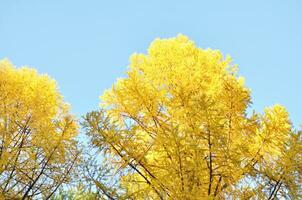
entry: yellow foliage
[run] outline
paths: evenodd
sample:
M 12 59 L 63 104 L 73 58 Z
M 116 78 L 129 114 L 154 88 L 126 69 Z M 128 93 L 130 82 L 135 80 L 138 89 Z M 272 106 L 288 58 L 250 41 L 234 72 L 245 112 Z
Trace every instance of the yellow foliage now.
M 1 193 L 13 195 L 19 192 L 19 195 L 25 195 L 27 187 L 22 191 L 22 186 L 29 185 L 37 179 L 36 183 L 32 185 L 32 190 L 36 190 L 41 192 L 46 195 L 49 191 L 36 188 L 41 184 L 39 180 L 47 176 L 54 181 L 47 183 L 40 187 L 46 188 L 57 181 L 64 177 L 65 169 L 61 166 L 61 172 L 56 173 L 56 168 L 51 166 L 52 163 L 60 167 L 60 163 L 67 164 L 66 160 L 73 160 L 71 152 L 75 150 L 75 138 L 77 134 L 78 125 L 69 111 L 68 106 L 64 101 L 57 88 L 56 82 L 45 75 L 38 74 L 36 70 L 26 67 L 16 69 L 8 60 L 0 60 L 0 162 L 0 177 Z
M 286 186 L 285 182 L 292 173 L 301 173 L 301 167 L 299 172 L 289 172 L 286 167 L 301 165 L 301 159 L 294 164 L 281 162 L 281 159 L 288 158 L 288 154 L 297 156 L 301 146 L 288 146 L 294 135 L 286 109 L 279 105 L 265 109 L 265 114 L 248 114 L 247 109 L 251 101 L 250 90 L 245 86 L 243 77 L 237 75 L 237 66 L 233 65 L 229 56 L 225 57 L 217 50 L 197 48 L 194 43 L 185 36 L 179 34 L 176 38 L 166 39 L 156 39 L 149 48 L 147 54 L 133 54 L 130 59 L 130 66 L 126 78 L 122 78 L 101 96 L 101 106 L 105 111 L 107 117 L 106 126 L 102 126 L 102 131 L 96 131 L 103 141 L 102 145 L 108 147 L 115 158 L 119 157 L 119 162 L 113 163 L 120 169 L 127 171 L 121 181 L 126 190 L 127 195 L 137 199 L 229 199 L 270 198 L 290 195 L 294 188 L 301 186 L 301 182 L 294 180 Z M 301 188 L 295 191 L 296 199 L 301 193 Z M 296 142 L 302 142 L 300 137 Z M 275 173 L 268 173 L 271 169 Z

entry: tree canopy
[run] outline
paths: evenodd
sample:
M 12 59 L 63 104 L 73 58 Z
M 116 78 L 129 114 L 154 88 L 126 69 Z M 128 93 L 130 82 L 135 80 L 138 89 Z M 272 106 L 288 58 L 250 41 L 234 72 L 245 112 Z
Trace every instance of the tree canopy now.
M 64 101 L 57 88 L 56 82 L 45 75 L 38 74 L 36 70 L 26 67 L 16 69 L 7 59 L 0 61 L 0 199 L 35 199 L 39 198 L 47 199 L 55 192 L 62 183 L 68 182 L 70 173 L 74 164 L 77 162 L 78 154 L 75 138 L 78 132 L 78 126 L 76 121 L 69 111 L 69 106 Z
M 244 78 L 239 75 L 237 66 L 233 64 L 230 56 L 225 56 L 218 50 L 198 48 L 190 39 L 183 35 L 168 39 L 156 39 L 145 54 L 133 54 L 125 77 L 118 79 L 116 83 L 102 95 L 99 110 L 88 112 L 83 118 L 81 125 L 88 138 L 77 139 L 79 125 L 59 91 L 56 82 L 48 76 L 28 67 L 15 68 L 8 60 L 0 60 L 0 199 L 120 199 L 176 199 L 269 199 L 302 199 L 302 132 L 293 127 L 286 108 L 278 104 L 266 108 L 260 113 L 252 110 L 251 90 L 245 85 Z M 79 147 L 79 142 L 88 143 Z
M 238 75 L 237 66 L 233 64 L 229 56 L 223 56 L 221 52 L 217 50 L 199 48 L 185 36 L 179 34 L 176 38 L 166 39 L 156 39 L 151 45 L 146 54 L 135 54 L 131 56 L 127 76 L 118 80 L 114 85 L 101 96 L 101 110 L 88 113 L 85 118 L 85 128 L 93 144 L 101 149 L 105 155 L 109 155 L 108 162 L 114 166 L 122 174 L 120 178 L 123 194 L 120 198 L 131 199 L 268 199 L 285 198 L 298 199 L 302 198 L 302 181 L 301 177 L 302 167 L 302 146 L 301 133 L 293 129 L 288 113 L 282 105 L 276 105 L 266 108 L 263 113 L 252 112 L 249 108 L 251 104 L 251 91 L 244 85 L 244 78 Z

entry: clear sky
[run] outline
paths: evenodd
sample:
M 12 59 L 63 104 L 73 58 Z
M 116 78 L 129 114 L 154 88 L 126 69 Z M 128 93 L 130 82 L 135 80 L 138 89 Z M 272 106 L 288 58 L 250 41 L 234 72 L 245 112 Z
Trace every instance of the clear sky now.
M 279 103 L 287 107 L 295 126 L 302 124 L 302 21 L 302 1 L 296 0 L 253 0 L 249 1 L 217 0 L 205 1 L 151 0 L 147 1 L 139 0 L 81 0 L 0 0 L 0 58 L 7 58 L 16 66 L 27 65 L 37 68 L 39 72 L 48 74 L 58 81 L 61 93 L 72 106 L 73 112 L 79 116 L 98 107 L 99 97 L 105 89 L 110 87 L 118 77 L 124 76 L 128 63 L 129 56 L 134 52 L 145 52 L 152 40 L 158 37 L 164 38 L 176 36 L 179 32 L 189 36 L 199 47 L 206 48 L 220 49 L 224 54 L 231 54 L 235 63 L 239 65 L 240 72 L 246 79 L 246 83 L 252 90 L 253 103 L 252 108 L 261 111 L 264 107 Z

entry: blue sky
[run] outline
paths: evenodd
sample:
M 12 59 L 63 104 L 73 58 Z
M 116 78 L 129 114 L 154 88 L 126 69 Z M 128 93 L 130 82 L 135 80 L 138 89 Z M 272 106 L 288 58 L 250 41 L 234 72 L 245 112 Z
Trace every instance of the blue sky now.
M 296 126 L 302 123 L 302 60 L 302 1 L 296 0 L 283 1 L 279 0 L 227 1 L 202 1 L 152 0 L 154 1 L 130 0 L 125 1 L 79 0 L 0 0 L 0 58 L 7 58 L 16 66 L 27 65 L 37 68 L 39 72 L 48 74 L 58 81 L 61 93 L 72 106 L 73 112 L 79 116 L 98 107 L 99 97 L 105 89 L 110 87 L 118 77 L 124 76 L 128 63 L 129 56 L 134 52 L 145 52 L 152 40 L 158 37 L 164 38 L 176 36 L 179 32 L 189 36 L 199 47 L 206 48 L 220 49 L 224 54 L 231 54 L 235 63 L 239 65 L 240 72 L 246 79 L 247 86 L 252 89 L 253 103 L 252 108 L 261 111 L 264 107 L 279 103 L 287 107 L 293 122 Z

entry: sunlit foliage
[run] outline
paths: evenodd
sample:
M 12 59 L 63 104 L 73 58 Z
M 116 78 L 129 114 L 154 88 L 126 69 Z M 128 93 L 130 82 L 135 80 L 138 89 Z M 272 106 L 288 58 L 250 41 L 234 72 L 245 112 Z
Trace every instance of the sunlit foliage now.
M 69 107 L 64 101 L 57 88 L 56 82 L 45 75 L 40 75 L 33 69 L 25 67 L 16 69 L 7 59 L 0 62 L 0 195 L 0 199 L 25 199 L 40 198 L 47 199 L 56 191 L 62 183 L 68 182 L 70 173 L 78 157 L 75 138 L 77 134 L 77 124 L 74 118 L 69 112 Z
M 169 39 L 156 39 L 151 45 L 146 54 L 134 54 L 130 60 L 130 67 L 125 78 L 119 79 L 113 86 L 102 95 L 101 111 L 88 113 L 85 118 L 87 123 L 87 131 L 93 143 L 111 155 L 110 162 L 116 167 L 117 171 L 125 171 L 120 180 L 125 192 L 124 198 L 137 199 L 262 199 L 287 198 L 298 199 L 302 198 L 302 187 L 301 180 L 302 164 L 301 133 L 294 131 L 285 108 L 280 105 L 276 105 L 265 109 L 264 113 L 253 113 L 246 111 L 251 104 L 251 93 L 244 83 L 244 79 L 238 75 L 236 66 L 232 64 L 230 56 L 225 57 L 217 50 L 197 48 L 193 42 L 183 35 L 179 35 L 175 38 Z

